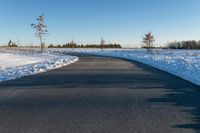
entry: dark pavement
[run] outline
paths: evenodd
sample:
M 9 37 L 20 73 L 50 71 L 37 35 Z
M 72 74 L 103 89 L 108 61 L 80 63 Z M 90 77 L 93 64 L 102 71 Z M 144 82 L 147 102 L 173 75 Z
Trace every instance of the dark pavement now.
M 25 77 L 17 80 L 0 83 L 0 133 L 196 133 L 200 133 L 200 88 L 188 82 L 164 72 L 142 64 L 134 62 L 130 62 L 123 60 L 103 57 L 81 56 L 80 61 L 65 67 L 29 77 Z

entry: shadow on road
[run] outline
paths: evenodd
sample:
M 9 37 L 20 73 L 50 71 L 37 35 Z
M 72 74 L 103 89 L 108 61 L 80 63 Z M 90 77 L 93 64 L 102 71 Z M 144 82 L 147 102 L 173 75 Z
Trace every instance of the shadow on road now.
M 180 111 L 182 111 L 191 114 L 192 118 L 190 118 L 192 121 L 192 123 L 188 123 L 180 125 L 174 125 L 171 127 L 177 128 L 181 128 L 192 129 L 199 133 L 200 133 L 200 97 L 200 93 L 198 89 L 200 89 L 199 87 L 191 85 L 190 83 L 177 83 L 175 88 L 173 84 L 173 86 L 169 83 L 170 84 L 165 84 L 165 90 L 169 93 L 159 98 L 154 98 L 147 100 L 150 102 L 166 104 L 165 103 L 171 104 L 176 106 L 186 108 Z
M 149 102 L 158 103 L 165 104 L 165 103 L 180 107 L 182 108 L 183 107 L 184 109 L 180 111 L 182 111 L 191 114 L 192 118 L 190 118 L 192 121 L 192 123 L 188 123 L 180 125 L 172 125 L 172 128 L 178 128 L 183 129 L 181 128 L 191 129 L 195 130 L 198 133 L 200 133 L 200 87 L 192 84 L 177 77 L 175 77 L 172 75 L 159 70 L 158 71 L 155 69 L 148 66 L 144 66 L 143 64 L 137 63 L 138 67 L 141 67 L 146 70 L 151 72 L 156 73 L 161 76 L 157 79 L 160 79 L 159 82 L 163 87 L 166 93 L 168 93 L 163 96 L 158 98 L 152 98 L 147 101 Z M 157 80 L 153 80 L 155 81 L 150 82 L 150 83 L 154 82 L 155 83 L 159 81 Z M 147 84 L 149 84 L 149 79 L 148 81 L 144 83 Z M 152 79 L 156 76 L 151 75 L 154 76 L 149 78 Z
M 180 111 L 182 111 L 191 114 L 192 118 L 191 117 L 192 123 L 188 123 L 180 125 L 172 125 L 172 128 L 178 128 L 183 129 L 181 128 L 191 129 L 195 130 L 198 133 L 200 133 L 200 87 L 193 84 L 184 80 L 167 73 L 154 68 L 149 66 L 147 66 L 137 62 L 137 63 L 134 62 L 135 65 L 136 63 L 138 67 L 142 68 L 146 71 L 150 71 L 154 74 L 148 77 L 148 78 L 154 80 L 147 80 L 142 83 L 144 83 L 148 85 L 151 84 L 155 83 L 155 84 L 159 82 L 160 85 L 163 86 L 164 91 L 168 93 L 163 96 L 158 98 L 154 98 L 148 99 L 148 102 L 152 103 L 158 103 L 165 104 L 165 103 L 180 107 L 186 108 L 188 108 Z M 157 86 L 158 89 L 161 86 Z M 142 85 L 141 88 L 143 88 Z

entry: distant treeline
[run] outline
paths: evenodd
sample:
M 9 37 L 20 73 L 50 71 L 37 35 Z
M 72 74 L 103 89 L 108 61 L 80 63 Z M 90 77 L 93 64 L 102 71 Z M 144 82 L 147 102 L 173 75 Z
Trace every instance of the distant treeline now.
M 52 44 L 47 47 L 50 48 L 121 48 L 123 47 L 119 44 L 107 44 L 103 45 L 95 44 L 89 44 L 85 45 L 81 44 L 81 45 L 70 43 L 66 43 L 68 44 L 58 45 L 54 45 Z
M 186 41 L 176 42 L 172 42 L 166 45 L 168 46 L 165 48 L 173 49 L 200 49 L 200 41 L 196 41 L 192 40 L 193 41 Z

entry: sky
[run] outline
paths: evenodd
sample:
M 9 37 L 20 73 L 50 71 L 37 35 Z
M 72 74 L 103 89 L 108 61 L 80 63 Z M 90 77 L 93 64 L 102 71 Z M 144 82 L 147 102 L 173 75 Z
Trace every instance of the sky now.
M 137 47 L 141 46 L 142 39 L 145 33 L 152 32 L 155 38 L 157 46 L 163 45 L 167 42 L 186 40 L 200 40 L 200 0 L 0 0 L 0 44 L 7 44 L 10 39 L 20 45 L 39 45 L 39 41 L 35 34 L 35 30 L 30 26 L 32 23 L 36 23 L 36 19 L 38 16 L 43 14 L 45 17 L 45 24 L 48 25 L 49 35 L 43 39 L 48 44 L 62 44 L 73 40 L 78 43 L 83 44 L 99 43 L 102 36 L 107 42 L 114 43 L 119 43 L 126 47 Z

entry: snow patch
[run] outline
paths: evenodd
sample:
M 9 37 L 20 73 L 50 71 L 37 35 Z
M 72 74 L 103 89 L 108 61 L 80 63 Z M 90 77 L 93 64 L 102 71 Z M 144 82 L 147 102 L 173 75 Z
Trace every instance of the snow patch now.
M 77 61 L 78 61 L 78 57 L 74 56 L 70 56 L 65 54 L 52 54 L 48 53 L 44 54 L 30 54 L 26 53 L 26 54 L 23 53 L 11 54 L 11 52 L 5 51 L 7 52 L 0 53 L 0 82 L 5 81 L 17 79 L 22 77 L 31 75 L 44 72 L 64 66 L 68 65 Z

